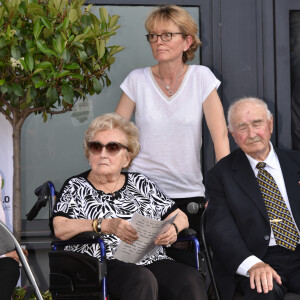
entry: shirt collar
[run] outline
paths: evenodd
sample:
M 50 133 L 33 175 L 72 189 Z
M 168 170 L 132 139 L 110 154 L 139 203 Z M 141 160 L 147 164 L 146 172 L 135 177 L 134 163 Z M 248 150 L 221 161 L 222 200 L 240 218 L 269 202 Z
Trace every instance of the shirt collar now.
M 266 166 L 274 169 L 279 170 L 281 169 L 280 166 L 278 158 L 276 153 L 271 142 L 269 142 L 270 147 L 270 151 L 268 155 L 264 161 L 262 161 L 266 163 Z M 246 155 L 253 170 L 256 169 L 256 166 L 259 161 L 256 160 L 247 154 Z

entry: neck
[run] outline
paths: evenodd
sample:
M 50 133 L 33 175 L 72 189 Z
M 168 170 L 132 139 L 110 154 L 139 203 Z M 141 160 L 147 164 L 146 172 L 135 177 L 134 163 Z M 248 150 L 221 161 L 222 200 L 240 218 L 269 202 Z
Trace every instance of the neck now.
M 166 81 L 172 82 L 176 80 L 184 74 L 185 70 L 185 64 L 184 64 L 181 62 L 180 64 L 176 64 L 176 65 L 168 63 L 159 63 L 157 66 L 157 72 L 158 76 Z

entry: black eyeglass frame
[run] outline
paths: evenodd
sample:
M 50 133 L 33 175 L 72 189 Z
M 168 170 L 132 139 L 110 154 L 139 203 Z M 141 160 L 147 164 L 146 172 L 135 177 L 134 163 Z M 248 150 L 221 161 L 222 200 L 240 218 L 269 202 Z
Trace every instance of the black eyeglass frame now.
M 164 32 L 161 34 L 148 33 L 146 36 L 147 37 L 147 41 L 150 43 L 154 43 L 158 41 L 158 37 L 160 37 L 162 41 L 167 42 L 172 40 L 174 34 L 180 34 L 184 35 L 184 33 L 182 32 Z M 154 41 L 149 41 L 150 34 L 151 35 L 152 35 L 156 36 L 156 40 Z M 163 38 L 164 37 L 162 36 L 167 34 L 171 34 L 170 39 L 167 40 Z
M 97 141 L 90 141 L 92 142 L 88 142 L 87 145 L 90 152 L 96 155 L 99 155 L 103 150 L 104 147 L 106 152 L 106 153 L 111 156 L 114 156 L 118 154 L 121 150 L 123 148 L 127 150 L 129 153 L 129 148 L 126 146 L 118 142 L 110 142 L 106 144 L 105 145 Z M 114 151 L 110 152 L 107 147 L 107 146 L 111 146 L 109 145 L 116 145 L 120 148 L 114 153 Z M 101 150 L 99 151 L 92 150 L 91 147 L 94 143 L 95 144 L 101 147 Z

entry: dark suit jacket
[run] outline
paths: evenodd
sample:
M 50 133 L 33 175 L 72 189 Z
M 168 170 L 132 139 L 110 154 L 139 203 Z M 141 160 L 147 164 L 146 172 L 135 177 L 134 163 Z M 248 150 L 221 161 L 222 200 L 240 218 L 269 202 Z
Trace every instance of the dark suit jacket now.
M 235 291 L 235 277 L 238 266 L 250 255 L 254 255 L 263 260 L 269 244 L 271 229 L 264 203 L 257 181 L 249 162 L 245 154 L 241 149 L 237 149 L 219 162 L 208 172 L 207 176 L 206 187 L 209 200 L 207 211 L 206 235 L 213 252 L 213 261 L 215 269 L 217 282 L 221 292 L 222 300 L 232 299 Z M 300 153 L 275 149 L 279 159 L 292 212 L 298 227 L 300 227 Z

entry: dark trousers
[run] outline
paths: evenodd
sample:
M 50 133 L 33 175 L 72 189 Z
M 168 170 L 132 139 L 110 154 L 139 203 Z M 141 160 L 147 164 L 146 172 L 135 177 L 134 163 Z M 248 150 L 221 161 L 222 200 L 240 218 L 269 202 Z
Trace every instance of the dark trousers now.
M 284 299 L 284 295 L 288 292 L 292 292 L 300 294 L 300 246 L 298 245 L 295 251 L 291 251 L 280 246 L 274 246 L 269 248 L 266 255 L 263 260 L 263 261 L 271 266 L 279 275 L 281 277 L 282 285 L 277 284 L 274 280 L 274 286 L 273 290 L 267 294 L 262 293 L 260 294 L 250 288 L 250 282 L 248 277 L 238 276 L 238 289 L 241 294 L 244 295 L 244 299 L 253 299 L 276 300 L 280 300 Z
M 6 257 L 0 259 L 0 299 L 3 300 L 10 300 L 13 292 L 18 280 L 19 276 L 19 265 L 14 259 Z
M 205 284 L 202 275 L 197 270 L 190 267 L 171 260 L 160 260 L 146 266 L 140 266 L 130 263 L 126 263 L 116 260 L 109 260 L 107 264 L 108 271 L 107 284 L 108 293 L 117 298 L 123 300 L 137 299 L 146 300 L 154 300 L 158 299 L 163 300 L 187 300 L 207 300 Z

